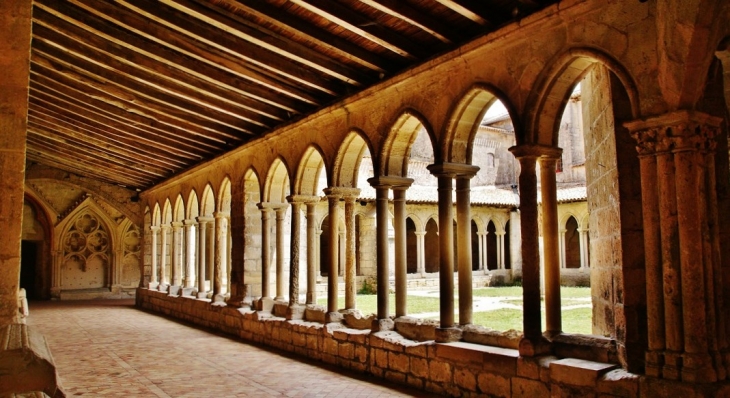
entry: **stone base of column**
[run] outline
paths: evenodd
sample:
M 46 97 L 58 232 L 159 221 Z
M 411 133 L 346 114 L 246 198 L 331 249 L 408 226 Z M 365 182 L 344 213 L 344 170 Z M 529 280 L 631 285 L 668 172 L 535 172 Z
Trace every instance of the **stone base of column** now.
M 171 285 L 170 287 L 169 285 L 168 294 L 171 296 L 179 296 L 181 288 L 180 286 L 176 285 Z
M 252 306 L 252 302 L 249 297 L 232 296 L 227 299 L 226 303 L 229 307 L 238 308 L 251 308 Z
M 149 282 L 148 285 L 148 289 L 151 290 L 157 290 L 159 285 L 159 282 Z
M 376 315 L 372 314 L 368 316 L 364 316 L 362 312 L 358 309 L 346 309 L 340 311 L 344 317 L 344 323 L 349 327 L 355 329 L 362 330 L 371 329 L 373 323 L 376 319 Z
M 664 353 L 656 351 L 648 351 L 645 355 L 645 374 L 648 376 L 655 377 L 659 378 L 662 377 L 662 371 L 664 363 Z
M 204 292 L 198 291 L 197 296 L 198 299 L 208 299 L 208 292 Z
M 275 298 L 274 296 L 274 301 L 279 302 L 286 302 L 286 300 L 284 296 L 276 296 Z
M 532 357 L 549 354 L 552 352 L 552 347 L 550 343 L 546 340 L 541 337 L 538 339 L 534 340 L 526 338 L 521 338 L 519 345 L 519 352 L 521 356 Z
M 303 320 L 306 308 L 307 307 L 297 304 L 293 304 L 288 307 L 286 313 L 286 319 L 289 320 Z
M 268 297 L 263 297 L 259 299 L 254 301 L 254 307 L 256 311 L 271 312 L 274 306 L 274 300 Z
M 163 292 L 168 292 L 170 286 L 168 284 L 160 283 L 158 286 L 158 291 Z
M 215 305 L 222 306 L 226 306 L 226 294 L 216 294 L 212 296 L 212 304 Z
M 344 317 L 341 313 L 337 312 L 327 312 L 325 315 L 325 323 L 340 323 L 342 322 Z
M 665 352 L 664 359 L 664 365 L 662 369 L 662 377 L 666 379 L 673 380 L 680 380 L 681 376 L 682 358 L 681 354 L 676 352 Z
M 460 341 L 462 337 L 463 331 L 459 328 L 453 327 L 448 328 L 435 328 L 435 341 L 438 343 L 444 343 Z
M 387 319 L 374 319 L 372 322 L 371 332 L 388 331 L 393 330 L 395 325 L 393 320 L 389 318 L 385 318 Z
M 181 296 L 184 297 L 192 297 L 197 293 L 195 288 L 191 287 L 184 287 L 186 288 L 182 288 Z
M 696 383 L 712 383 L 717 381 L 717 375 L 713 365 L 712 357 L 708 354 L 692 354 L 686 353 L 682 355 L 682 368 L 681 373 L 682 381 Z

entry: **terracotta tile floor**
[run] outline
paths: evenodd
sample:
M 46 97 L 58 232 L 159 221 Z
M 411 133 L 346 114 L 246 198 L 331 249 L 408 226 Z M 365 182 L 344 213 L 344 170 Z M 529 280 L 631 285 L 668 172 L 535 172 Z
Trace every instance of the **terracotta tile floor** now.
M 101 301 L 31 302 L 28 324 L 36 327 L 47 339 L 56 363 L 67 396 L 94 397 L 258 397 L 269 396 L 304 397 L 366 397 L 431 396 L 422 392 L 394 386 L 381 380 L 375 379 L 291 357 L 276 351 L 265 349 L 135 309 L 131 300 L 107 300 Z

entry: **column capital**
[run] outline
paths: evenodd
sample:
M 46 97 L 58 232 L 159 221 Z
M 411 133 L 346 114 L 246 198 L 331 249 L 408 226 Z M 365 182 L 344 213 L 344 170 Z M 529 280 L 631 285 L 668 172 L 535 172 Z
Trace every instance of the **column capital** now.
M 412 184 L 414 180 L 410 178 L 403 177 L 389 176 L 378 176 L 367 179 L 368 183 L 374 188 L 384 188 L 389 189 L 391 188 L 396 189 L 396 187 L 403 187 L 408 188 Z
M 288 204 L 284 203 L 265 202 L 257 203 L 257 207 L 262 211 L 267 211 L 276 210 L 279 208 L 288 206 Z
M 214 217 L 208 216 L 200 216 L 195 219 L 200 223 L 214 222 Z
M 538 144 L 523 144 L 511 147 L 508 149 L 517 159 L 524 158 L 538 158 L 559 159 L 562 155 L 563 149 L 558 147 L 549 146 Z
M 716 145 L 715 138 L 717 136 L 722 119 L 701 112 L 686 110 L 681 110 L 661 115 L 624 123 L 624 127 L 630 131 L 631 135 L 637 142 L 637 151 L 640 156 L 664 152 L 671 152 L 691 150 L 700 150 L 713 151 Z
M 431 174 L 437 177 L 464 178 L 472 178 L 481 169 L 477 166 L 467 164 L 442 162 L 429 165 L 427 167 Z
M 160 231 L 160 226 L 149 226 L 150 230 L 154 233 L 156 233 Z
M 174 229 L 179 228 L 181 228 L 183 226 L 183 222 L 181 221 L 175 221 L 171 223 L 171 225 Z
M 324 194 L 328 196 L 334 196 L 347 198 L 348 197 L 352 197 L 357 198 L 360 194 L 360 188 L 344 187 L 328 187 L 323 190 Z
M 167 224 L 164 224 L 160 226 L 160 229 L 163 231 L 167 231 L 171 229 L 172 228 L 171 225 Z
M 197 223 L 195 219 L 184 219 L 183 222 L 184 226 L 188 226 L 188 227 L 196 225 Z
M 216 219 L 230 217 L 230 212 L 226 211 L 219 211 L 214 213 L 214 218 Z
M 414 231 L 414 235 L 419 236 L 425 236 L 426 234 L 426 232 L 424 231 Z
M 316 203 L 320 201 L 320 197 L 319 196 L 311 195 L 291 195 L 286 197 L 286 200 L 291 204 L 297 203 L 299 204 L 303 204 Z

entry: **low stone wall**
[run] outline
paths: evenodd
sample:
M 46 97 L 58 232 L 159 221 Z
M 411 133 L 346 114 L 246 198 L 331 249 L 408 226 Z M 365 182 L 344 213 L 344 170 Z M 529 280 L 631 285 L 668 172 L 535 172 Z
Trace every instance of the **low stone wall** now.
M 626 372 L 608 358 L 604 349 L 600 352 L 606 362 L 574 358 L 560 358 L 554 355 L 535 357 L 520 357 L 517 349 L 490 346 L 466 342 L 436 343 L 432 340 L 422 342 L 407 339 L 395 331 L 372 332 L 368 330 L 353 329 L 339 323 L 325 324 L 301 320 L 291 321 L 246 309 L 229 307 L 194 298 L 169 296 L 165 293 L 139 288 L 136 297 L 138 307 L 239 337 L 248 342 L 264 345 L 427 391 L 452 396 L 537 397 L 660 397 L 671 391 L 677 391 L 676 396 L 711 397 L 730 397 L 730 383 L 699 386 L 648 378 Z M 565 345 L 570 336 L 563 336 L 560 343 Z M 563 347 L 559 352 L 563 355 L 572 351 Z M 577 349 L 577 353 L 595 351 L 595 346 L 588 351 Z

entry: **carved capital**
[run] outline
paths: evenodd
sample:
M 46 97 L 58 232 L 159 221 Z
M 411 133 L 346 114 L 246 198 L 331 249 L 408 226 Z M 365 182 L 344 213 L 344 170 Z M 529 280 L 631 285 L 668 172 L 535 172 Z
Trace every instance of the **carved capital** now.
M 716 147 L 716 139 L 722 119 L 699 112 L 691 111 L 679 111 L 660 116 L 624 123 L 625 127 L 630 131 L 632 136 L 637 142 L 637 152 L 642 156 L 666 152 L 695 151 L 714 151 Z

